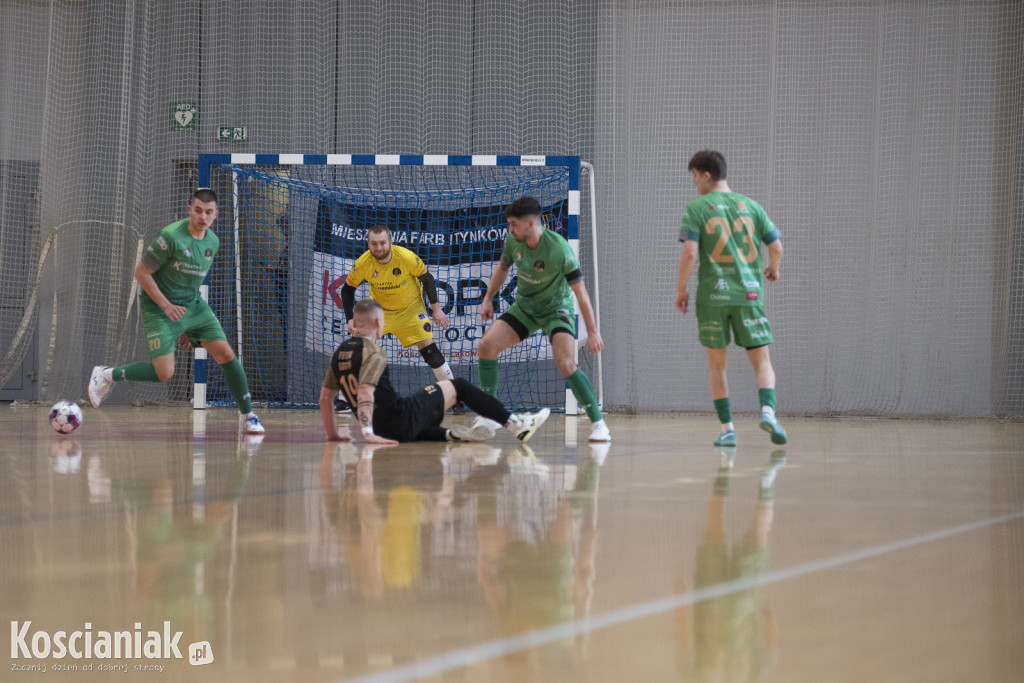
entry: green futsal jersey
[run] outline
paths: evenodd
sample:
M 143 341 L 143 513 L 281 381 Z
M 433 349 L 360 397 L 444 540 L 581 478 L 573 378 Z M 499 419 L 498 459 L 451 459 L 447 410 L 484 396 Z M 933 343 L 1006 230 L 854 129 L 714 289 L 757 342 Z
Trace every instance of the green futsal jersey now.
M 737 193 L 714 191 L 688 203 L 682 222 L 680 241 L 692 240 L 699 242 L 699 263 L 696 301 L 698 305 L 727 306 L 763 304 L 764 279 L 759 247 L 761 243 L 770 244 L 780 238 L 780 234 L 764 210 L 757 202 Z
M 568 242 L 560 235 L 546 228 L 541 231 L 541 238 L 536 248 L 529 248 L 525 242 L 517 242 L 510 232 L 506 237 L 500 263 L 507 267 L 516 266 L 518 279 L 515 301 L 526 313 L 538 318 L 553 316 L 560 309 L 574 310 L 570 286 L 582 279 L 577 260 Z
M 219 239 L 211 229 L 207 229 L 202 240 L 194 238 L 190 232 L 187 218 L 166 226 L 148 247 L 141 262 L 154 271 L 153 277 L 160 290 L 172 304 L 186 307 L 199 297 L 200 289 L 219 247 Z M 156 304 L 143 290 L 141 297 L 144 302 Z

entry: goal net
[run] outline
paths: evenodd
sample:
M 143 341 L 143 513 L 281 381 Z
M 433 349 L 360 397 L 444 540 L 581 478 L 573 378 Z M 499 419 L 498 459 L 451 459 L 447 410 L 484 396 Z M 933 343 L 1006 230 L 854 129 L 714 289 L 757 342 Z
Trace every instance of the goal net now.
M 580 160 L 576 157 L 320 155 L 233 155 L 201 155 L 199 184 L 213 188 L 220 196 L 220 255 L 210 273 L 207 297 L 244 363 L 254 401 L 282 407 L 315 406 L 330 354 L 348 336 L 340 291 L 356 259 L 367 250 L 367 232 L 371 226 L 384 225 L 391 229 L 393 243 L 416 252 L 436 279 L 439 300 L 450 324 L 443 330 L 428 318 L 423 321 L 455 374 L 477 383 L 478 342 L 486 327 L 478 315 L 488 281 L 499 260 L 507 232 L 503 209 L 519 196 L 533 196 L 542 204 L 544 225 L 567 238 L 579 257 Z M 500 355 L 499 399 L 513 411 L 543 407 L 576 412 L 565 383 L 554 364 L 547 339 L 539 332 Z M 405 347 L 391 334 L 381 341 L 388 355 L 395 389 L 404 396 L 437 380 L 415 346 Z M 219 372 L 206 372 L 201 352 L 196 365 L 196 404 L 230 404 L 232 398 Z M 495 317 L 507 310 L 515 296 L 516 276 L 514 267 L 495 300 Z M 357 290 L 356 300 L 370 297 L 368 281 Z M 578 336 L 585 337 L 585 326 L 578 324 Z

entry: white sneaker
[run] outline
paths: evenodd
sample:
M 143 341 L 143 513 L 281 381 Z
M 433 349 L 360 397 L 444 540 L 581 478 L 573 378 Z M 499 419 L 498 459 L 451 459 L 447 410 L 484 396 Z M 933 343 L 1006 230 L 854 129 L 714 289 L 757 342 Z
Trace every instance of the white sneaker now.
M 482 416 L 478 416 L 470 428 L 470 432 L 474 441 L 485 441 L 494 438 L 496 431 L 502 427 L 497 421 Z
M 608 426 L 603 419 L 593 424 L 591 433 L 589 437 L 589 442 L 610 442 L 611 440 L 610 432 Z
M 531 414 L 513 414 L 510 421 L 516 426 L 515 433 L 516 438 L 525 443 L 530 439 L 533 435 L 547 419 L 550 414 L 550 409 L 545 408 L 538 412 Z
M 98 408 L 114 386 L 113 378 L 107 378 L 106 371 L 110 370 L 109 366 L 95 366 L 92 370 L 89 382 L 87 386 L 87 394 L 90 405 L 94 408 Z
M 247 434 L 264 434 L 265 430 L 258 416 L 254 413 L 251 412 L 247 415 L 242 415 L 240 419 L 242 430 Z
M 454 442 L 477 442 L 487 440 L 486 431 L 488 428 L 484 426 L 472 429 L 463 425 L 453 425 L 447 432 L 446 437 L 447 441 Z M 493 436 L 493 432 L 490 432 L 490 436 Z M 477 438 L 483 436 L 485 438 Z

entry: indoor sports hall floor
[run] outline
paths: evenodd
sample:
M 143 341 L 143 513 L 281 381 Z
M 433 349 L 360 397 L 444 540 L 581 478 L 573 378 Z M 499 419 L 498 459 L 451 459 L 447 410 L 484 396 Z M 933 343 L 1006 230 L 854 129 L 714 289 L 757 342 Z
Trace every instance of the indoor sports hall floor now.
M 70 439 L 60 439 L 48 428 L 44 408 L 3 406 L 0 412 L 0 614 L 11 647 L 0 680 L 30 681 L 42 666 L 50 680 L 111 679 L 110 667 L 127 670 L 126 681 L 556 681 L 1007 682 L 1024 680 L 1024 424 L 1007 422 L 788 418 L 789 446 L 775 449 L 750 415 L 737 418 L 740 444 L 733 457 L 710 446 L 718 428 L 712 415 L 609 416 L 614 440 L 605 454 L 571 438 L 589 434 L 588 423 L 555 415 L 523 450 L 507 432 L 488 445 L 411 444 L 366 454 L 353 445 L 325 445 L 316 411 L 261 411 L 268 432 L 261 443 L 238 444 L 234 411 L 116 407 L 85 411 L 84 426 Z M 101 632 L 130 632 L 118 644 L 162 636 L 167 621 L 183 658 L 101 657 Z M 93 658 L 55 658 L 57 631 L 80 631 L 93 642 Z M 193 667 L 188 645 L 204 642 L 213 662 Z

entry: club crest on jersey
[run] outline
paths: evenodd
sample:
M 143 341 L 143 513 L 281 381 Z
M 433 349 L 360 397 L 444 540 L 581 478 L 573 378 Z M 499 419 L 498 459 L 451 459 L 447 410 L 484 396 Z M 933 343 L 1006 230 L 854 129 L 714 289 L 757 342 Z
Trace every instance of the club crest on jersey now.
M 401 274 L 401 269 L 397 267 L 392 270 L 392 274 L 396 276 L 402 275 Z
M 516 252 L 515 255 L 515 259 L 518 261 L 522 259 L 522 253 L 520 252 Z
M 543 260 L 538 259 L 533 265 L 534 269 L 538 271 L 543 271 L 545 267 Z
M 376 278 L 379 276 L 379 272 L 375 270 L 373 273 L 372 277 L 375 278 Z
M 191 258 L 192 254 L 190 248 L 186 248 L 185 252 L 184 253 L 186 257 Z

